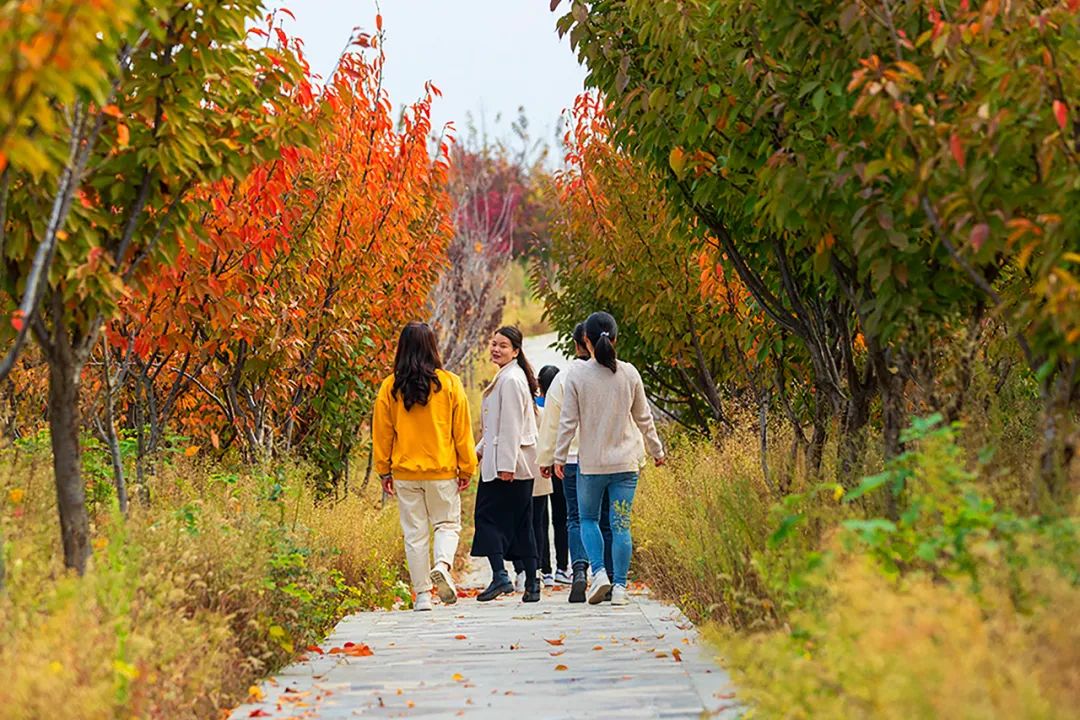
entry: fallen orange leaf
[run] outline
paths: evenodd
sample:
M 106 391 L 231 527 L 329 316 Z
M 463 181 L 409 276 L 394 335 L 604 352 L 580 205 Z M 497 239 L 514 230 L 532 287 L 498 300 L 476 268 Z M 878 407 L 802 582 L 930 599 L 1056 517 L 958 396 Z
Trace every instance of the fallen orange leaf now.
M 459 640 L 463 640 L 467 639 L 467 636 L 463 634 L 459 634 L 454 636 L 454 639 Z
M 452 679 L 456 682 L 462 682 L 466 679 L 463 675 L 459 673 L 455 673 L 452 677 Z
M 562 650 L 558 651 L 553 651 L 549 653 L 552 657 L 556 657 L 560 656 L 566 652 L 565 650 Z
M 568 670 L 568 666 L 561 664 L 555 666 L 555 671 L 564 671 Z
M 554 640 L 550 639 L 544 639 L 549 644 L 555 646 L 560 646 L 564 644 L 564 637 L 560 637 Z
M 678 648 L 672 649 L 672 654 L 676 662 L 682 662 L 681 652 Z
M 595 651 L 598 651 L 603 649 L 603 646 L 601 645 L 597 645 L 593 647 L 594 652 Z
M 306 649 L 311 652 L 319 654 L 324 654 L 324 652 L 320 646 L 316 645 L 309 645 Z

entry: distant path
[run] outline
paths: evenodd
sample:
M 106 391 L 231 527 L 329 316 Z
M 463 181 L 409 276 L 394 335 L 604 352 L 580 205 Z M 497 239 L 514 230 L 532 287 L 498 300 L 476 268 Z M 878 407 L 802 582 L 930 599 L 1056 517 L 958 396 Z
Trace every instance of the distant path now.
M 484 604 L 469 596 L 425 614 L 406 611 L 360 613 L 344 619 L 322 646 L 323 654 L 309 653 L 308 659 L 287 668 L 262 686 L 264 701 L 239 707 L 229 717 L 234 720 L 252 717 L 337 719 L 358 717 L 495 718 L 502 720 L 533 720 L 541 718 L 735 718 L 739 716 L 728 674 L 716 665 L 708 647 L 702 645 L 696 629 L 675 609 L 637 592 L 626 607 L 568 605 L 566 590 L 545 591 L 541 603 L 524 605 L 517 594 Z M 487 579 L 475 571 L 462 584 L 476 588 Z M 334 648 L 345 648 L 349 642 L 357 656 L 329 652 Z M 362 643 L 369 647 L 371 655 L 357 653 Z
M 524 339 L 523 349 L 527 358 L 536 372 L 545 365 L 553 365 L 561 369 L 566 367 L 568 360 L 555 346 L 558 340 L 558 334 L 553 332 L 542 335 L 528 336 Z

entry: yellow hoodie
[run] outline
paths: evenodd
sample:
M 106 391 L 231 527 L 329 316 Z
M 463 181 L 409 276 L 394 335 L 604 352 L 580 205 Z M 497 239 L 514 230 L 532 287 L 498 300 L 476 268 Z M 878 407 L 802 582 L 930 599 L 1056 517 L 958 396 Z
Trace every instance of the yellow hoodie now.
M 433 389 L 425 406 L 416 405 L 406 411 L 403 396 L 393 397 L 394 376 L 389 377 L 382 383 L 376 399 L 372 423 L 374 466 L 379 475 L 391 474 L 398 480 L 442 480 L 471 477 L 476 471 L 477 461 L 468 401 L 460 378 L 454 374 L 440 369 L 436 372 L 442 386 L 439 390 Z

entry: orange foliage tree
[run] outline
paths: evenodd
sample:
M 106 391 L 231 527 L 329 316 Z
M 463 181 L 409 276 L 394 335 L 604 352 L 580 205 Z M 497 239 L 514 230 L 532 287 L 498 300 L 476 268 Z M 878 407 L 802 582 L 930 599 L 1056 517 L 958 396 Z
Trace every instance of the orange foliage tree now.
M 346 53 L 318 99 L 300 95 L 319 137 L 314 147 L 285 148 L 278 159 L 260 165 L 243 180 L 224 180 L 204 190 L 210 205 L 201 222 L 206 233 L 191 239 L 168 269 L 145 278 L 147 293 L 132 298 L 110 332 L 112 362 L 125 370 L 126 422 L 137 437 L 139 458 L 160 448 L 169 426 L 219 449 L 237 443 L 245 457 L 253 461 L 298 448 L 316 462 L 323 483 L 333 484 L 342 476 L 371 400 L 371 387 L 389 370 L 399 325 L 422 314 L 428 290 L 437 280 L 452 231 L 446 183 L 449 164 L 447 140 L 429 154 L 431 102 L 438 91 L 433 86 L 395 122 L 390 101 L 382 86 L 383 54 L 368 58 L 359 50 Z M 380 48 L 381 37 L 360 36 L 359 45 Z

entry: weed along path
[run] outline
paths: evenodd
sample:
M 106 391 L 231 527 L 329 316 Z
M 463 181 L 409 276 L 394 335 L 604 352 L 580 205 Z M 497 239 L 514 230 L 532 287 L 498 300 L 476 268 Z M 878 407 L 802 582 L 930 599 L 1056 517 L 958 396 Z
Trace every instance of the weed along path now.
M 626 607 L 569 605 L 565 589 L 545 591 L 541 603 L 523 605 L 518 593 L 487 604 L 466 596 L 451 606 L 437 606 L 433 612 L 400 611 L 360 613 L 343 619 L 318 650 L 261 685 L 261 699 L 233 710 L 230 720 L 253 717 L 334 719 L 358 717 L 491 718 L 734 718 L 740 715 L 728 674 L 717 665 L 692 624 L 675 609 L 638 592 Z M 482 581 L 476 572 L 463 585 L 476 588 Z

